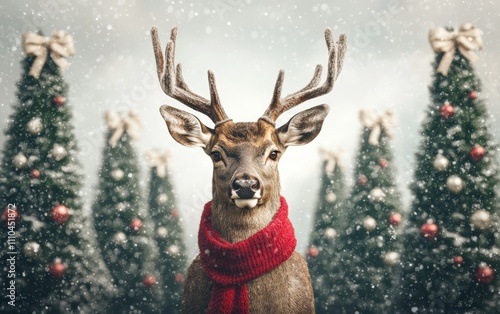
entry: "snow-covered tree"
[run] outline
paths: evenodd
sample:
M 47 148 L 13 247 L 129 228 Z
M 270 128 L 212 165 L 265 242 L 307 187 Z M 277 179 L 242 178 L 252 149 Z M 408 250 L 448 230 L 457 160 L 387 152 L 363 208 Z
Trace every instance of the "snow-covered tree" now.
M 307 261 L 311 276 L 315 299 L 316 309 L 317 313 L 327 313 L 331 304 L 331 288 L 333 285 L 331 275 L 333 267 L 333 257 L 337 252 L 334 242 L 337 235 L 342 226 L 342 203 L 346 195 L 346 189 L 343 170 L 340 164 L 340 159 L 339 154 L 321 149 L 322 163 L 322 169 L 321 182 L 316 209 L 313 222 L 313 226 L 309 243 L 307 255 Z
M 184 242 L 183 233 L 182 220 L 176 207 L 176 197 L 175 190 L 171 181 L 170 174 L 168 170 L 168 152 L 161 153 L 156 151 L 150 151 L 147 155 L 147 159 L 150 165 L 150 173 L 148 207 L 154 223 L 154 227 L 155 231 L 154 236 L 160 251 L 158 262 L 158 269 L 161 277 L 160 282 L 162 288 L 164 292 L 162 313 L 180 313 L 182 291 L 184 275 L 187 266 L 186 255 L 186 246 Z
M 139 185 L 139 174 L 138 159 L 131 138 L 136 136 L 139 119 L 137 115 L 133 113 L 122 115 L 110 110 L 106 115 L 106 120 L 108 127 L 102 159 L 102 165 L 99 171 L 99 180 L 96 199 L 92 207 L 92 212 L 94 223 L 98 238 L 99 249 L 112 276 L 114 286 L 118 291 L 118 296 L 110 302 L 109 311 L 117 313 L 156 313 L 161 312 L 162 297 L 162 290 L 158 282 L 161 274 L 157 267 L 158 249 L 152 235 L 152 222 L 146 207 L 143 202 Z
M 66 313 L 70 312 L 87 313 L 105 312 L 105 305 L 113 292 L 109 274 L 96 247 L 95 232 L 82 213 L 81 189 L 82 185 L 82 170 L 78 158 L 77 142 L 74 135 L 71 110 L 68 99 L 68 85 L 61 76 L 60 69 L 62 56 L 52 51 L 53 46 L 43 47 L 44 36 L 28 32 L 24 38 L 23 44 L 27 55 L 22 63 L 23 73 L 18 84 L 17 99 L 6 130 L 6 139 L 0 171 L 0 193 L 4 210 L 2 216 L 1 276 L 3 296 L 0 305 L 0 313 Z M 73 50 L 70 36 L 64 32 L 55 32 L 51 39 L 67 57 Z M 48 50 L 45 61 L 33 55 L 34 48 L 37 52 Z
M 480 96 L 480 80 L 475 74 L 470 62 L 474 53 L 469 48 L 480 48 L 480 31 L 469 24 L 464 24 L 456 34 L 441 27 L 431 31 L 431 42 L 437 54 L 433 67 L 435 71 L 430 89 L 431 100 L 422 125 L 422 141 L 416 156 L 416 168 L 411 189 L 413 199 L 404 236 L 405 251 L 403 257 L 402 296 L 397 308 L 403 313 L 496 313 L 500 307 L 500 253 L 498 245 L 499 230 L 493 218 L 498 213 L 500 200 L 495 191 L 499 186 L 499 165 L 496 153 L 498 149 L 488 129 L 488 115 L 486 107 Z M 452 49 L 447 52 L 440 49 L 448 44 Z
M 360 116 L 364 126 L 362 131 L 359 151 L 356 158 L 354 175 L 355 182 L 345 206 L 346 210 L 345 228 L 340 232 L 335 244 L 334 265 L 330 272 L 332 277 L 331 298 L 326 313 L 390 313 L 396 284 L 401 250 L 397 235 L 403 212 L 399 191 L 396 186 L 392 150 L 390 146 L 391 128 L 393 124 L 393 115 L 390 110 L 377 117 L 370 112 L 362 110 Z

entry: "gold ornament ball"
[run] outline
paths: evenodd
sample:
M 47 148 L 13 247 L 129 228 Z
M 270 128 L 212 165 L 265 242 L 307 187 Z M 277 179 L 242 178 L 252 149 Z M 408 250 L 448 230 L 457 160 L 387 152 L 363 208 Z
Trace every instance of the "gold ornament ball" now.
M 449 191 L 453 193 L 459 193 L 463 190 L 464 186 L 464 182 L 463 181 L 459 176 L 453 175 L 454 176 L 450 176 L 447 180 L 446 185 Z
M 114 235 L 113 240 L 116 244 L 122 244 L 126 242 L 127 238 L 127 237 L 124 232 L 119 232 Z
M 335 229 L 330 227 L 325 230 L 325 236 L 330 239 L 332 239 L 336 237 L 337 233 Z
M 473 225 L 475 229 L 482 230 L 486 230 L 490 228 L 491 226 L 491 222 L 490 215 L 487 211 L 483 210 L 476 210 L 472 215 L 470 219 L 471 224 Z
M 371 190 L 369 195 L 372 201 L 379 202 L 384 200 L 385 196 L 385 194 L 381 188 L 377 187 L 376 187 Z
M 363 221 L 363 226 L 367 231 L 371 231 L 375 230 L 375 229 L 377 225 L 376 221 L 373 217 L 369 216 L 367 216 Z
M 66 150 L 63 146 L 58 144 L 54 144 L 53 149 L 52 147 L 51 155 L 56 161 L 60 161 L 61 160 L 67 155 L 67 151 Z
M 156 232 L 157 232 L 158 237 L 162 238 L 166 238 L 168 235 L 168 229 L 165 227 L 162 226 L 158 228 Z
M 22 169 L 27 166 L 27 161 L 28 161 L 25 155 L 21 153 L 19 153 L 14 157 L 13 161 L 13 165 L 18 169 Z
M 326 201 L 329 203 L 334 203 L 337 199 L 337 198 L 336 194 L 330 191 L 330 193 L 329 191 L 325 197 Z
M 180 251 L 178 246 L 174 244 L 173 244 L 169 246 L 167 250 L 169 255 L 175 255 L 179 254 L 179 250 Z
M 400 260 L 400 254 L 396 252 L 389 252 L 385 254 L 384 259 L 384 263 L 389 266 L 394 266 L 398 264 Z
M 167 203 L 168 199 L 168 195 L 166 193 L 162 193 L 158 195 L 157 199 L 158 203 L 163 204 Z
M 442 172 L 447 170 L 449 166 L 449 160 L 445 157 L 441 155 L 438 155 L 435 159 L 433 163 L 434 169 L 439 172 Z
M 123 180 L 124 174 L 123 170 L 119 169 L 114 169 L 111 173 L 112 178 L 116 181 L 120 181 L 122 178 Z
M 23 252 L 26 257 L 33 258 L 40 256 L 41 250 L 41 246 L 37 242 L 31 241 L 29 242 L 27 242 L 23 247 Z
M 29 121 L 27 125 L 27 129 L 30 134 L 35 135 L 39 134 L 43 129 L 43 125 L 42 120 L 41 118 L 33 118 L 33 119 Z

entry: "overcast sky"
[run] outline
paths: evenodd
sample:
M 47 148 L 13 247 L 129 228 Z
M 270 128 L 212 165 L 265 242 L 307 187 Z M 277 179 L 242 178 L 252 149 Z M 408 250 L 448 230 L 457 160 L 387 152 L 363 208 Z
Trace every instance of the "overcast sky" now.
M 347 177 L 351 182 L 352 162 L 356 154 L 361 128 L 358 117 L 359 109 L 366 108 L 382 111 L 392 108 L 398 121 L 393 143 L 400 189 L 407 205 L 410 198 L 408 191 L 415 151 L 420 141 L 419 132 L 424 112 L 429 103 L 428 85 L 431 81 L 433 54 L 428 42 L 428 29 L 438 26 L 458 27 L 465 22 L 473 23 L 484 32 L 484 46 L 475 65 L 483 84 L 481 98 L 485 99 L 489 110 L 491 130 L 498 142 L 500 135 L 500 91 L 498 54 L 500 50 L 500 4 L 496 1 L 416 1 L 409 0 L 379 1 L 267 1 L 245 0 L 189 1 L 89 0 L 71 1 L 67 0 L 27 1 L 5 0 L 0 3 L 0 45 L 2 57 L 0 61 L 0 130 L 7 127 L 6 120 L 15 102 L 16 83 L 20 78 L 20 61 L 24 58 L 20 44 L 22 33 L 40 29 L 47 35 L 60 28 L 73 34 L 77 54 L 70 59 L 71 66 L 63 75 L 70 86 L 69 101 L 75 116 L 74 123 L 81 150 L 80 156 L 86 173 L 85 189 L 89 206 L 93 197 L 105 131 L 103 113 L 109 109 L 138 111 L 145 122 L 136 148 L 142 156 L 150 148 L 168 149 L 171 153 L 170 169 L 178 195 L 178 206 L 183 216 L 191 255 L 196 251 L 195 239 L 202 206 L 211 197 L 211 162 L 201 149 L 184 148 L 171 138 L 158 111 L 159 105 L 170 104 L 185 109 L 177 102 L 164 95 L 158 84 L 149 32 L 152 25 L 158 27 L 163 46 L 167 41 L 171 26 L 178 25 L 177 61 L 182 63 L 186 81 L 195 92 L 208 98 L 207 69 L 215 71 L 219 93 L 227 114 L 236 121 L 256 121 L 268 105 L 279 69 L 285 69 L 284 95 L 303 87 L 310 80 L 315 64 L 326 65 L 327 53 L 322 31 L 329 26 L 336 37 L 341 33 L 347 33 L 349 44 L 343 71 L 331 93 L 284 114 L 277 122 L 284 123 L 299 110 L 322 103 L 330 104 L 331 110 L 321 134 L 307 146 L 290 148 L 281 161 L 282 193 L 288 199 L 299 242 L 298 251 L 304 251 L 311 223 L 311 214 L 317 198 L 320 169 L 319 147 L 345 151 L 344 160 Z M 5 136 L 0 136 L 0 147 L 4 146 Z M 144 170 L 143 182 L 148 179 Z

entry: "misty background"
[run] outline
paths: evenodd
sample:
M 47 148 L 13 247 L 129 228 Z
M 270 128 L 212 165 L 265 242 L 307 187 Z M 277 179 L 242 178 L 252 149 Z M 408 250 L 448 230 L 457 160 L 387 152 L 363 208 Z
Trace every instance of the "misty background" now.
M 318 196 L 321 170 L 320 147 L 344 153 L 344 166 L 348 183 L 352 183 L 352 170 L 362 128 L 358 116 L 360 109 L 366 108 L 378 111 L 393 110 L 398 121 L 393 142 L 398 184 L 407 208 L 410 201 L 408 186 L 411 180 L 415 153 L 420 142 L 420 125 L 430 101 L 428 90 L 432 73 L 431 64 L 435 56 L 428 42 L 428 29 L 439 26 L 457 27 L 469 21 L 483 31 L 484 49 L 478 53 L 479 59 L 475 64 L 476 72 L 484 86 L 479 97 L 485 100 L 490 117 L 489 124 L 497 142 L 500 137 L 500 93 L 498 53 L 500 49 L 500 5 L 494 1 L 425 1 L 409 0 L 297 1 L 218 0 L 214 1 L 65 0 L 27 1 L 4 0 L 0 4 L 0 129 L 5 131 L 16 97 L 17 86 L 21 73 L 20 61 L 24 58 L 21 46 L 21 33 L 42 31 L 46 37 L 56 30 L 65 30 L 73 36 L 77 55 L 69 58 L 71 65 L 63 76 L 70 87 L 68 102 L 74 114 L 74 124 L 85 174 L 84 198 L 88 214 L 94 198 L 105 132 L 104 112 L 111 109 L 121 111 L 136 110 L 143 119 L 141 137 L 136 143 L 143 172 L 142 187 L 145 193 L 149 172 L 143 155 L 146 151 L 153 148 L 169 150 L 171 158 L 168 166 L 177 195 L 177 205 L 182 216 L 190 257 L 197 253 L 196 236 L 203 204 L 211 198 L 211 160 L 199 149 L 183 147 L 171 138 L 157 108 L 164 103 L 193 112 L 164 94 L 158 83 L 150 36 L 150 28 L 157 25 L 163 47 L 167 42 L 172 26 L 178 26 L 176 61 L 182 63 L 185 80 L 194 92 L 208 98 L 207 69 L 214 70 L 221 101 L 229 117 L 236 121 L 255 121 L 268 107 L 279 68 L 285 70 L 284 95 L 294 92 L 309 82 L 316 64 L 326 67 L 327 50 L 323 34 L 325 28 L 330 26 L 336 39 L 341 32 L 348 35 L 348 49 L 343 70 L 331 93 L 308 102 L 283 114 L 276 124 L 281 125 L 299 111 L 323 103 L 329 104 L 331 109 L 320 135 L 307 146 L 289 148 L 280 162 L 282 192 L 290 205 L 290 215 L 296 230 L 299 252 L 304 252 L 312 225 L 312 218 Z M 213 126 L 208 118 L 196 113 L 206 125 Z M 5 136 L 1 133 L 0 147 L 4 148 Z

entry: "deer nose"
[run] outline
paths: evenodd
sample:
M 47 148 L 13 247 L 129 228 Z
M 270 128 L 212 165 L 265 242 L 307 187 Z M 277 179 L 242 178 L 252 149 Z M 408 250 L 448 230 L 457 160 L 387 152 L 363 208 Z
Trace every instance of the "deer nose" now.
M 255 194 L 260 190 L 260 184 L 257 178 L 237 178 L 233 181 L 232 188 L 235 193 L 236 193 L 239 198 L 244 199 L 249 199 L 254 198 Z

